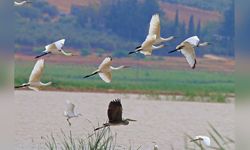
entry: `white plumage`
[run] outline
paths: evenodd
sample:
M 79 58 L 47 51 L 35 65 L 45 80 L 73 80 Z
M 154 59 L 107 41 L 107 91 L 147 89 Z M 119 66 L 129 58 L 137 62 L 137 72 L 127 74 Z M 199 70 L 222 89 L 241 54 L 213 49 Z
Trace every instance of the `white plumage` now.
M 19 86 L 14 87 L 16 88 L 27 87 L 28 85 L 28 88 L 33 89 L 31 90 L 39 91 L 41 87 L 43 87 L 48 86 L 52 84 L 52 82 L 44 83 L 43 84 L 40 80 L 44 70 L 44 59 L 39 59 L 36 63 L 30 75 L 28 83 L 25 83 Z
M 156 35 L 152 35 L 154 36 L 147 36 L 147 38 L 145 40 L 142 44 L 142 45 L 136 48 L 135 51 L 132 51 L 128 53 L 131 54 L 139 52 L 147 56 L 152 55 L 152 51 L 158 49 L 163 48 L 164 46 L 163 44 L 159 46 L 154 46 L 153 44 L 155 43 L 156 39 Z
M 172 40 L 176 37 L 172 36 L 169 36 L 171 37 L 165 38 L 161 37 L 160 19 L 160 18 L 159 14 L 154 14 L 151 19 L 150 24 L 148 35 L 148 36 L 152 36 L 156 35 L 156 38 L 154 43 L 152 44 L 157 45 L 163 42 L 167 42 Z
M 202 43 L 200 43 L 200 38 L 199 40 L 198 36 L 195 36 L 191 37 L 182 42 L 181 44 L 177 46 L 175 50 L 168 52 L 171 53 L 176 51 L 180 51 L 183 54 L 191 68 L 194 69 L 196 66 L 197 61 L 196 60 L 195 48 L 198 47 L 208 46 L 211 43 L 206 42 Z
M 20 2 L 14 1 L 14 6 L 23 6 L 29 3 L 33 3 L 29 1 L 24 1 Z
M 85 78 L 87 78 L 96 74 L 99 74 L 100 77 L 103 81 L 107 83 L 111 83 L 112 79 L 112 70 L 119 70 L 124 68 L 128 68 L 128 66 L 125 66 L 123 65 L 119 67 L 115 67 L 111 66 L 112 62 L 112 58 L 110 55 L 108 58 L 107 56 L 99 66 L 98 69 L 91 74 L 84 77 Z
M 154 150 L 158 150 L 159 149 L 158 145 L 155 144 L 154 146 Z
M 210 146 L 211 145 L 211 141 L 209 137 L 205 136 L 204 136 L 198 135 L 200 136 L 196 136 L 192 141 L 202 141 L 200 142 L 206 146 Z
M 70 122 L 69 119 L 81 116 L 81 114 L 76 112 L 75 111 L 75 106 L 72 102 L 68 101 L 66 101 L 66 110 L 64 112 L 64 116 L 67 117 L 67 121 L 69 124 L 70 126 L 71 124 Z
M 34 58 L 39 58 L 48 54 L 62 55 L 69 56 L 73 56 L 73 54 L 72 53 L 68 53 L 63 50 L 64 42 L 65 44 L 65 39 L 62 39 L 60 40 L 46 46 L 45 45 L 45 49 L 42 54 L 39 55 Z
M 160 19 L 159 14 L 154 14 L 151 19 L 148 34 L 145 40 L 141 45 L 142 46 L 135 47 L 137 48 L 133 51 L 129 52 L 129 54 L 131 54 L 139 52 L 145 55 L 152 55 L 152 51 L 158 49 L 163 48 L 164 46 L 163 44 L 158 46 L 154 46 L 159 44 L 161 44 L 160 43 L 169 41 L 175 38 L 174 36 L 168 37 L 170 38 L 165 38 L 161 37 L 160 32 Z

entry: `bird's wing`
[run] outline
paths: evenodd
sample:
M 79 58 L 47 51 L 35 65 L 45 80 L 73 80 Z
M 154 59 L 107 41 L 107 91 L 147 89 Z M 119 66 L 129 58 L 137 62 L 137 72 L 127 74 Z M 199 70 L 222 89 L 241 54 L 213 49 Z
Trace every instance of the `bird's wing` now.
M 203 141 L 206 146 L 210 146 L 211 143 L 210 138 L 206 136 L 202 136 Z
M 145 54 L 143 55 L 148 56 L 152 55 L 152 49 L 150 50 L 144 51 L 140 51 L 140 53 Z
M 40 79 L 44 69 L 44 59 L 39 59 L 36 63 L 31 73 L 29 78 L 29 82 L 40 82 Z
M 98 69 L 99 67 L 99 70 L 105 69 L 103 70 L 109 69 L 112 63 L 112 58 L 110 57 L 106 57 L 103 61 L 99 66 Z
M 142 44 L 141 48 L 145 50 L 146 49 L 152 49 L 152 45 L 153 45 L 156 39 L 156 35 L 149 36 L 149 34 L 146 39 Z
M 193 47 L 191 47 L 193 46 L 187 43 L 185 43 L 185 47 L 181 49 L 181 52 L 185 57 L 187 61 L 190 66 L 190 68 L 191 66 L 193 70 L 194 69 L 196 65 L 196 60 L 195 51 Z
M 55 44 L 53 43 L 51 44 L 50 44 L 46 46 L 45 47 L 45 52 L 51 52 L 57 50 L 57 48 Z
M 185 40 L 184 42 L 188 42 L 189 43 L 193 46 L 198 46 L 198 45 L 200 41 L 201 40 L 197 37 L 199 36 L 194 36 L 192 37 L 191 37 Z
M 72 102 L 68 101 L 65 103 L 67 104 L 66 107 L 66 111 L 69 113 L 74 113 L 74 110 L 75 106 Z
M 117 122 L 122 121 L 122 106 L 120 100 L 121 99 L 117 99 L 112 101 L 109 103 L 108 111 L 107 112 L 109 120 L 109 122 Z
M 150 24 L 148 36 L 149 35 L 151 36 L 156 35 L 158 39 L 160 36 L 160 21 L 159 14 L 154 14 L 151 19 Z
M 112 75 L 110 71 L 108 72 L 102 73 L 101 71 L 99 74 L 100 78 L 107 83 L 110 83 L 112 79 Z
M 61 39 L 63 40 L 60 40 L 46 46 L 45 47 L 46 51 L 49 52 L 54 51 L 57 50 L 55 51 L 61 50 L 64 45 L 65 41 L 65 39 Z
M 54 43 L 57 48 L 57 49 L 61 50 L 64 45 L 65 41 L 65 39 L 60 39 L 62 40 L 57 41 Z

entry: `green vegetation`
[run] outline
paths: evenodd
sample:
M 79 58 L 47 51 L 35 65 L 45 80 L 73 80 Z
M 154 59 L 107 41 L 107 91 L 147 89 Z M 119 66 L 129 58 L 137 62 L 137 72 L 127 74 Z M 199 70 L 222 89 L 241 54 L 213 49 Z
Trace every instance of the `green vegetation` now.
M 118 71 L 113 71 L 113 80 L 111 84 L 106 84 L 97 76 L 86 79 L 83 79 L 83 76 L 92 72 L 97 68 L 90 66 L 84 67 L 84 65 L 76 64 L 64 64 L 46 63 L 46 67 L 42 81 L 53 81 L 52 87 L 57 89 L 70 90 L 106 90 L 110 89 L 114 90 L 133 91 L 139 91 L 147 93 L 180 93 L 190 97 L 199 96 L 209 96 L 211 95 L 219 99 L 217 100 L 221 102 L 223 98 L 223 94 L 234 93 L 234 77 L 232 73 L 220 73 L 200 71 L 191 70 L 189 71 L 165 70 L 161 69 L 143 68 L 138 69 L 135 67 Z M 17 62 L 15 69 L 15 84 L 20 84 L 27 81 L 31 71 L 34 64 L 26 62 Z
M 212 145 L 213 146 L 209 146 L 209 149 L 222 150 L 228 150 L 234 148 L 235 148 L 235 141 L 232 139 L 228 137 L 223 136 L 213 125 L 209 123 L 210 130 L 206 131 L 208 132 L 208 137 L 210 137 Z M 185 149 L 188 150 L 206 150 L 207 148 L 199 142 L 197 141 L 193 143 L 190 143 L 190 140 L 193 140 L 193 137 L 187 134 L 186 133 L 185 140 Z
M 79 138 L 73 137 L 71 130 L 67 136 L 64 131 L 61 131 L 61 137 L 55 137 L 52 133 L 50 136 L 42 137 L 43 142 L 44 140 L 44 145 L 47 150 L 114 150 L 118 148 L 119 147 L 116 143 L 116 135 L 112 134 L 110 128 L 105 128 L 103 129 L 98 131 L 86 136 L 87 137 L 81 137 Z M 228 137 L 223 136 L 213 125 L 209 124 L 210 130 L 208 131 L 208 135 L 211 139 L 212 146 L 209 147 L 209 149 L 224 150 L 228 150 L 232 148 L 234 148 L 235 144 L 234 140 Z M 208 148 L 201 144 L 201 143 L 197 141 L 192 143 L 190 140 L 193 140 L 193 136 L 191 136 L 187 134 L 185 134 L 185 147 L 182 149 L 189 150 L 204 150 Z M 127 149 L 130 150 L 132 149 L 130 145 Z M 175 149 L 172 145 L 171 148 L 173 150 Z M 138 150 L 141 148 L 140 147 L 136 149 Z
M 118 51 L 125 50 L 131 50 L 144 40 L 147 33 L 150 20 L 152 15 L 156 13 L 159 13 L 161 17 L 161 34 L 166 36 L 175 35 L 179 38 L 167 44 L 170 49 L 174 49 L 178 43 L 190 36 L 197 35 L 204 41 L 208 41 L 214 44 L 204 51 L 199 51 L 196 55 L 202 55 L 205 53 L 210 53 L 219 55 L 234 56 L 233 34 L 234 30 L 234 19 L 232 19 L 234 15 L 234 5 L 231 5 L 231 0 L 228 3 L 229 7 L 223 7 L 226 2 L 222 1 L 223 5 L 217 0 L 212 3 L 198 0 L 197 5 L 206 4 L 208 3 L 213 6 L 218 6 L 223 8 L 222 14 L 226 17 L 220 22 L 213 22 L 206 25 L 193 21 L 197 19 L 191 15 L 188 24 L 180 21 L 178 12 L 177 10 L 175 20 L 170 20 L 164 17 L 165 15 L 156 0 L 146 0 L 142 1 L 132 0 L 125 0 L 113 2 L 104 2 L 100 5 L 96 6 L 91 5 L 83 7 L 81 6 L 72 6 L 71 13 L 69 14 L 64 14 L 60 12 L 53 6 L 42 0 L 32 2 L 34 3 L 30 7 L 24 8 L 15 8 L 15 12 L 17 27 L 15 37 L 16 51 L 31 54 L 35 53 L 35 51 L 42 51 L 44 46 L 45 45 L 62 38 L 66 38 L 67 40 L 65 48 L 72 48 L 80 51 L 82 55 L 87 55 L 91 52 L 95 52 L 100 49 L 103 53 L 114 53 L 120 57 L 126 56 Z M 167 51 L 158 51 L 156 55 L 167 55 Z M 179 2 L 178 0 L 174 0 L 175 2 Z
M 64 131 L 61 131 L 62 135 L 61 139 L 62 138 L 60 143 L 57 142 L 56 139 L 52 133 L 51 136 L 42 137 L 42 138 L 44 141 L 45 148 L 48 150 L 115 150 L 116 145 L 115 140 L 115 136 L 113 136 L 109 128 L 107 128 L 100 131 L 98 131 L 90 135 L 89 135 L 85 138 L 80 138 L 78 139 L 73 137 L 73 136 L 70 130 L 69 136 L 64 133 Z
M 163 1 L 172 3 L 176 3 L 190 6 L 199 8 L 209 10 L 223 11 L 229 7 L 230 7 L 230 6 L 233 2 L 233 0 L 210 0 L 206 1 L 202 0 L 161 0 Z

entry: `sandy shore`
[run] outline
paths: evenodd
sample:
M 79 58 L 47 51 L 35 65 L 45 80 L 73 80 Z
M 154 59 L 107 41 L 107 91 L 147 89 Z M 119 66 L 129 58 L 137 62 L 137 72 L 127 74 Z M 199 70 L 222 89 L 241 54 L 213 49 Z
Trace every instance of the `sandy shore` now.
M 171 102 L 171 100 L 156 100 L 152 97 L 147 97 L 131 94 L 107 94 L 99 93 L 49 92 L 15 91 L 15 102 L 17 107 L 16 112 L 16 139 L 15 144 L 18 150 L 24 150 L 43 149 L 43 140 L 41 140 L 41 136 L 51 135 L 51 133 L 58 134 L 62 128 L 66 132 L 72 130 L 73 135 L 78 136 L 85 135 L 92 132 L 92 125 L 86 120 L 90 120 L 95 125 L 105 122 L 107 119 L 106 112 L 109 101 L 117 98 L 121 98 L 124 109 L 124 117 L 126 117 L 138 120 L 138 121 L 127 126 L 113 127 L 111 129 L 113 133 L 117 133 L 117 144 L 126 149 L 130 144 L 135 149 L 141 146 L 141 149 L 146 150 L 152 150 L 153 142 L 157 142 L 161 150 L 165 150 L 170 149 L 171 144 L 177 149 L 183 149 L 184 141 L 184 132 L 194 136 L 199 134 L 206 135 L 209 128 L 207 122 L 211 123 L 224 135 L 234 138 L 234 104 L 203 103 L 191 102 Z M 76 104 L 76 109 L 84 115 L 81 118 L 73 119 L 71 128 L 69 127 L 63 115 L 66 100 L 69 100 Z

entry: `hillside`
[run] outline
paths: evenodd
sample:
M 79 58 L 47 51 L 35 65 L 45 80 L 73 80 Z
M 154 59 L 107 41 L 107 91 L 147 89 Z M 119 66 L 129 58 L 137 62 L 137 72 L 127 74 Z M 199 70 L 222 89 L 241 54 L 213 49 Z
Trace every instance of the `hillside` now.
M 194 20 L 196 24 L 197 24 L 200 19 L 201 23 L 202 24 L 206 24 L 210 22 L 217 22 L 223 19 L 222 15 L 218 12 L 214 11 L 203 10 L 198 8 L 186 6 L 179 4 L 174 4 L 163 2 L 160 3 L 161 8 L 165 13 L 167 18 L 171 20 L 173 20 L 175 19 L 176 11 L 179 11 L 179 19 L 181 22 L 185 22 L 187 25 L 192 14 L 194 16 Z
M 173 20 L 175 19 L 175 15 L 177 10 L 179 11 L 180 18 L 180 22 L 184 22 L 187 24 L 191 15 L 193 15 L 196 23 L 200 20 L 202 24 L 206 24 L 209 22 L 217 22 L 221 20 L 222 19 L 222 15 L 217 11 L 206 10 L 188 6 L 180 4 L 169 3 L 165 2 L 159 2 L 162 10 L 166 14 L 166 18 Z M 96 5 L 100 5 L 101 3 L 105 3 L 100 0 L 69 0 L 65 1 L 55 0 L 48 0 L 49 3 L 55 6 L 61 11 L 62 11 L 67 14 L 70 13 L 71 9 L 72 5 L 81 6 Z

